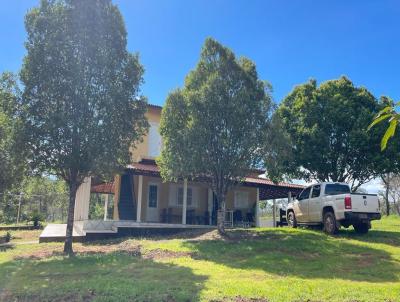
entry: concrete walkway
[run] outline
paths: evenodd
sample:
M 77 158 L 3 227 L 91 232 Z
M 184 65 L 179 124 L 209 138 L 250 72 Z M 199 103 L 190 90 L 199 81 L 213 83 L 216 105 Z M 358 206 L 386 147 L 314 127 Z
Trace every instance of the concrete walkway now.
M 52 241 L 62 241 L 65 239 L 66 233 L 66 224 L 48 224 L 44 229 L 40 235 L 39 240 L 39 242 Z M 86 234 L 86 233 L 79 229 L 74 226 L 73 231 L 73 237 L 78 239 L 80 238 L 84 238 Z

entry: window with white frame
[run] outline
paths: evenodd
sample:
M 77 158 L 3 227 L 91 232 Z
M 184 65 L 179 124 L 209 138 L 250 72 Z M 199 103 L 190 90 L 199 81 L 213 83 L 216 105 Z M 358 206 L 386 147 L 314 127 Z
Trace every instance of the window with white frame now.
M 187 190 L 187 205 L 188 207 L 193 206 L 193 192 L 192 188 L 188 187 Z M 182 206 L 183 204 L 183 187 L 178 187 L 177 192 L 177 205 Z
M 235 191 L 234 196 L 234 208 L 237 209 L 241 209 L 248 208 L 249 200 L 249 195 L 247 191 Z

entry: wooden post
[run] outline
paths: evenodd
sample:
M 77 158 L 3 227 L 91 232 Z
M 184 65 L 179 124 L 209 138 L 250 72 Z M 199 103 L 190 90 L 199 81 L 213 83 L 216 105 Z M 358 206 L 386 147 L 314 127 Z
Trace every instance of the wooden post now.
M 137 215 L 136 220 L 137 222 L 141 222 L 141 213 L 142 201 L 143 183 L 143 175 L 139 175 L 138 188 L 137 208 Z
M 108 208 L 109 194 L 106 194 L 105 197 L 104 212 L 104 221 L 107 220 L 108 212 Z
M 255 213 L 255 217 L 256 227 L 260 227 L 260 221 L 259 200 L 259 189 L 257 186 L 256 193 L 256 198 Z
M 186 220 L 187 204 L 187 179 L 184 179 L 183 193 L 183 197 L 182 214 L 182 224 L 186 224 Z
M 273 212 L 273 227 L 276 227 L 276 201 L 277 200 L 273 199 L 273 210 L 272 208 Z

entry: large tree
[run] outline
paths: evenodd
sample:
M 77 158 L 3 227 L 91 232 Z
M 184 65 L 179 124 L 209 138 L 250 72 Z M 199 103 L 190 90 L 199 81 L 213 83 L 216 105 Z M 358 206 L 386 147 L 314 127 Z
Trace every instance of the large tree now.
M 226 196 L 228 190 L 242 180 L 248 171 L 258 161 L 260 144 L 259 133 L 263 131 L 268 123 L 271 106 L 270 88 L 268 84 L 259 80 L 255 65 L 249 59 L 243 58 L 237 59 L 231 50 L 223 46 L 215 40 L 208 38 L 203 47 L 200 59 L 195 69 L 188 74 L 183 88 L 175 90 L 169 94 L 162 112 L 160 131 L 164 141 L 162 152 L 159 161 L 162 177 L 167 180 L 188 179 L 194 179 L 201 177 L 208 182 L 216 196 L 219 205 L 220 213 L 224 213 Z M 224 233 L 223 215 L 219 214 L 217 219 L 219 232 Z
M 54 174 L 66 181 L 69 189 L 69 202 L 66 237 L 64 248 L 65 253 L 72 255 L 72 236 L 76 190 L 86 177 L 93 175 L 107 175 L 126 165 L 130 159 L 129 149 L 132 143 L 140 139 L 148 127 L 144 114 L 146 109 L 145 100 L 139 96 L 143 70 L 136 55 L 130 54 L 127 50 L 127 35 L 123 19 L 117 7 L 108 0 L 93 0 L 89 1 L 73 0 L 58 1 L 42 0 L 39 7 L 34 8 L 26 15 L 25 24 L 27 32 L 26 48 L 27 52 L 21 73 L 21 77 L 24 88 L 23 97 L 24 117 L 28 140 L 30 162 L 33 169 L 39 172 L 43 171 Z
M 16 77 L 12 74 L 6 72 L 0 75 L 0 193 L 3 194 L 21 181 L 24 170 L 24 149 L 21 144 L 21 121 L 18 114 L 18 109 L 20 94 L 17 84 Z M 0 199 L 3 197 L 0 195 Z
M 275 113 L 274 120 L 276 119 L 276 132 L 283 132 L 280 136 L 282 140 L 277 144 L 270 144 L 266 147 L 265 160 L 267 169 L 271 177 L 277 179 L 283 175 L 302 178 L 306 180 L 349 182 L 354 190 L 363 184 L 380 175 L 398 169 L 399 164 L 391 165 L 387 162 L 388 155 L 379 152 L 379 139 L 366 131 L 373 117 L 382 106 L 368 90 L 362 87 L 355 87 L 351 81 L 345 77 L 325 82 L 318 87 L 316 81 L 312 80 L 307 83 L 296 86 L 292 92 L 284 99 Z M 279 152 L 278 148 L 284 146 L 285 152 Z M 397 154 L 399 149 L 390 151 Z

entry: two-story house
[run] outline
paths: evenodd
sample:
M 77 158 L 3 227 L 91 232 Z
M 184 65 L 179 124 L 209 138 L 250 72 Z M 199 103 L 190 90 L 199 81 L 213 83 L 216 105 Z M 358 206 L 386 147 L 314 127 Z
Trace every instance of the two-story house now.
M 123 174 L 115 176 L 114 183 L 91 185 L 89 181 L 82 185 L 78 191 L 75 212 L 75 220 L 77 224 L 81 223 L 86 231 L 95 228 L 102 228 L 116 231 L 120 228 L 136 227 L 159 228 L 212 226 L 216 224 L 217 210 L 217 204 L 211 189 L 206 183 L 198 181 L 194 182 L 181 181 L 176 183 L 162 181 L 155 158 L 161 154 L 162 140 L 158 130 L 161 117 L 162 106 L 148 105 L 147 117 L 150 125 L 149 131 L 141 143 L 132 150 L 132 163 L 125 170 Z M 226 220 L 228 225 L 257 225 L 257 217 L 258 201 L 267 199 L 286 198 L 291 194 L 296 196 L 303 186 L 286 183 L 276 184 L 262 176 L 263 171 L 252 171 L 241 184 L 235 187 L 228 193 L 226 202 L 227 214 Z M 90 192 L 106 194 L 113 194 L 114 209 L 111 220 L 100 222 L 88 220 L 89 198 Z

